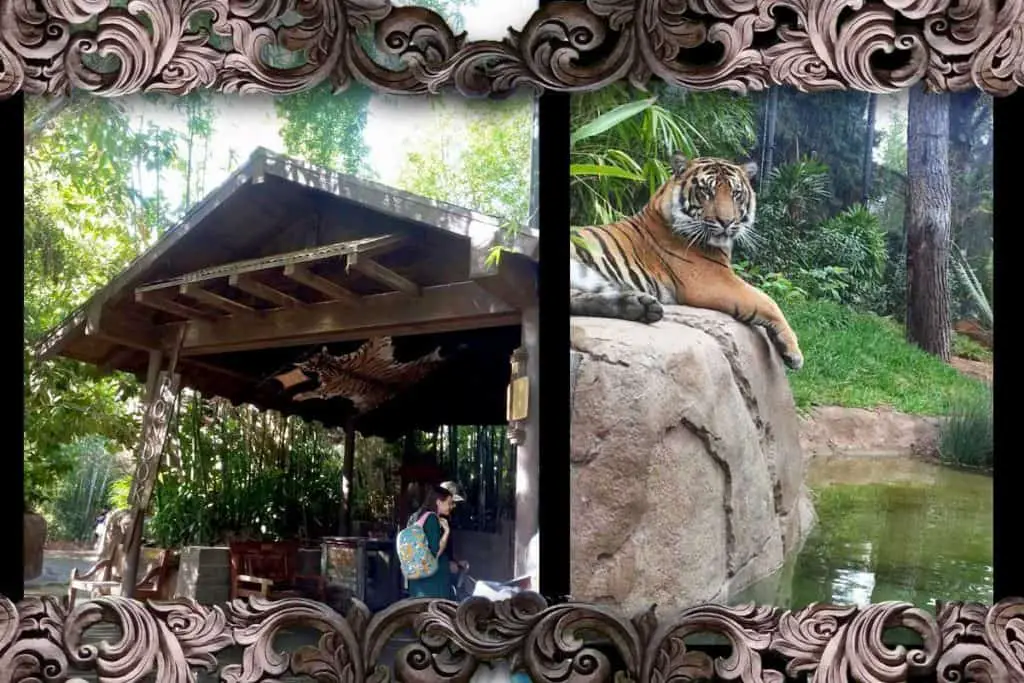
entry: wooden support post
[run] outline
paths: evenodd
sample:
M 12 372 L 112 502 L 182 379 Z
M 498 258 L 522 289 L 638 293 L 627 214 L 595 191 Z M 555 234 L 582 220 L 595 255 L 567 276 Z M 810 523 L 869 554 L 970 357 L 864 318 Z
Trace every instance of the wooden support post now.
M 132 597 L 137 579 L 144 521 L 149 507 L 159 471 L 165 443 L 180 385 L 180 377 L 174 373 L 177 357 L 177 348 L 167 371 L 160 371 L 164 355 L 159 351 L 151 351 L 147 373 L 146 403 L 141 436 L 137 456 L 137 466 L 129 497 L 131 508 L 129 528 L 124 541 L 124 565 L 122 577 L 121 596 Z
M 516 499 L 514 545 L 515 549 L 515 577 L 530 575 L 533 590 L 540 590 L 539 561 L 539 434 L 540 415 L 538 410 L 540 382 L 539 374 L 539 308 L 535 305 L 524 310 L 522 316 L 522 345 L 513 355 L 513 384 L 509 393 L 510 411 L 510 438 L 517 447 L 516 464 Z M 524 388 L 522 382 L 517 386 L 515 381 L 519 378 L 526 378 L 528 386 Z M 526 401 L 522 400 L 521 391 L 526 388 Z
M 352 536 L 352 508 L 351 504 L 353 491 L 355 440 L 354 419 L 350 418 L 346 421 L 345 430 L 342 483 L 342 502 L 341 517 L 339 521 L 339 536 Z
M 140 439 L 136 451 L 136 472 L 132 482 L 128 502 L 132 504 L 137 495 L 136 490 L 139 484 L 151 408 L 158 390 L 157 384 L 164 355 L 159 350 L 150 350 L 145 391 L 144 415 Z M 142 524 L 135 524 L 133 508 L 133 519 L 124 540 L 124 550 L 125 564 L 123 568 L 124 574 L 122 578 L 122 596 L 131 597 L 137 571 L 139 554 L 141 547 Z

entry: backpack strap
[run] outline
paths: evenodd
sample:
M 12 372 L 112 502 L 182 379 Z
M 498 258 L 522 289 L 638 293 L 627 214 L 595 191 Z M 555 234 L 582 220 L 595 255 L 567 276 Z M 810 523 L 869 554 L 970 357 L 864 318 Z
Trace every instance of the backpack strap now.
M 423 527 L 426 519 L 433 513 L 427 510 L 415 523 L 417 526 Z

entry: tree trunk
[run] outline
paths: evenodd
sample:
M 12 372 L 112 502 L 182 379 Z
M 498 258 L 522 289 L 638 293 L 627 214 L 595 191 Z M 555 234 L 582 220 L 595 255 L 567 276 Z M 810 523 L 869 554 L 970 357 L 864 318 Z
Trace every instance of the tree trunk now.
M 867 207 L 871 197 L 871 188 L 874 165 L 875 127 L 876 123 L 877 95 L 869 92 L 867 99 L 867 124 L 866 129 L 862 173 L 862 204 Z
M 910 93 L 908 117 L 908 157 L 907 161 L 908 189 L 906 217 L 907 239 L 907 308 L 906 324 L 908 341 L 948 362 L 950 358 L 951 329 L 949 303 L 948 262 L 949 257 L 951 197 L 948 154 L 949 142 L 949 94 L 927 94 L 921 86 L 915 86 Z

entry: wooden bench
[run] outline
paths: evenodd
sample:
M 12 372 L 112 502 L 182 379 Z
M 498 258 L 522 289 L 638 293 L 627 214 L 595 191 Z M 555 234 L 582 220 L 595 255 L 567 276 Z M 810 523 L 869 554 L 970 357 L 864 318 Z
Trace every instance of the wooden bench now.
M 304 597 L 310 593 L 318 600 L 324 600 L 324 581 L 321 575 L 303 575 L 298 572 L 300 543 L 295 541 L 267 542 L 236 541 L 229 543 L 230 561 L 230 599 L 258 596 L 267 599 L 277 599 L 287 597 Z M 310 588 L 304 588 L 304 584 L 312 584 Z
M 121 548 L 117 547 L 110 557 L 100 560 L 80 575 L 77 568 L 71 568 L 67 598 L 68 610 L 74 607 L 78 591 L 86 592 L 90 598 L 105 595 L 120 595 L 124 560 Z M 157 600 L 169 599 L 172 586 L 171 576 L 176 569 L 180 558 L 178 552 L 171 550 L 162 550 L 154 563 L 150 564 L 142 578 L 135 586 L 132 597 L 142 600 L 152 599 Z

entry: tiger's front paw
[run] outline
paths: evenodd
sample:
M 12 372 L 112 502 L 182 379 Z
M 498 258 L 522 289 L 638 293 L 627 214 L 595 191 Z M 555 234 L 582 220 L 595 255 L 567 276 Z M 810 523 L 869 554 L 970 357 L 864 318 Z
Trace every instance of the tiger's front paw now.
M 794 351 L 783 352 L 782 356 L 784 363 L 790 370 L 797 371 L 803 367 L 804 361 L 802 353 L 798 350 Z
M 630 292 L 625 297 L 622 303 L 627 312 L 628 318 L 641 322 L 649 324 L 657 322 L 663 318 L 664 312 L 662 304 L 654 297 L 645 293 L 638 293 Z

